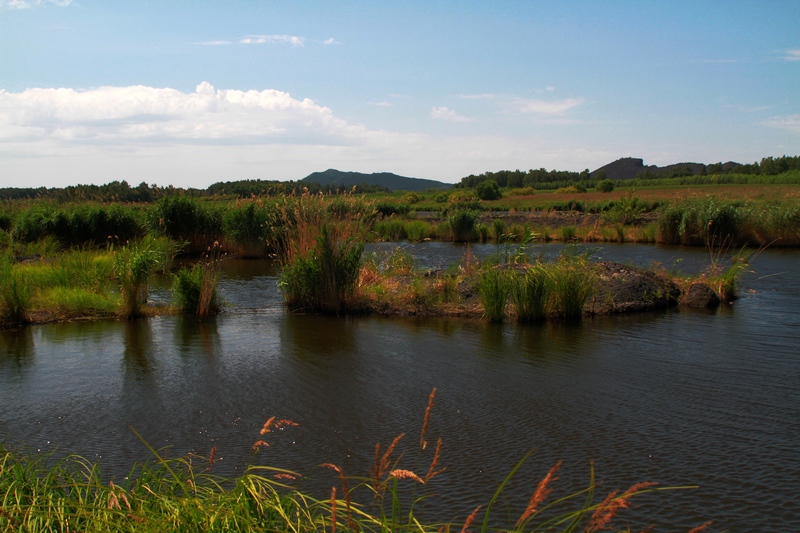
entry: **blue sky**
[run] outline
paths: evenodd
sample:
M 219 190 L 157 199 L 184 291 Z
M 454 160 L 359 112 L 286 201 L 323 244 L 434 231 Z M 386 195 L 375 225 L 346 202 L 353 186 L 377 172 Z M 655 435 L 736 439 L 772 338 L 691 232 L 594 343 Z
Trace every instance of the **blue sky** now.
M 464 175 L 504 169 L 592 170 L 621 157 L 643 157 L 646 164 L 729 161 L 752 162 L 769 155 L 800 155 L 800 3 L 796 1 L 604 1 L 385 2 L 233 1 L 0 0 L 0 187 L 57 186 L 125 180 L 132 183 L 203 187 L 218 181 L 242 179 L 298 179 L 327 168 L 366 172 L 385 172 L 457 183 Z

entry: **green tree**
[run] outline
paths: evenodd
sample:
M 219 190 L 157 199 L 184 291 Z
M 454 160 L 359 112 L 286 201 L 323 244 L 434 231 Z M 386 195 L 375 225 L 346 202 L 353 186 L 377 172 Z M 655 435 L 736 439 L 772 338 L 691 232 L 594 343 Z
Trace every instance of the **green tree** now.
M 478 184 L 475 189 L 477 196 L 482 200 L 495 200 L 501 198 L 502 196 L 499 186 L 495 180 L 487 180 Z

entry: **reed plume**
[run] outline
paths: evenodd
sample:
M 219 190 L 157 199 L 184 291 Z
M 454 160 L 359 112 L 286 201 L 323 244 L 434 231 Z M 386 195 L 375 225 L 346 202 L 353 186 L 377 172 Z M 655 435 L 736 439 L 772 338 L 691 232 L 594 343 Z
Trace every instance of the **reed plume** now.
M 539 483 L 536 490 L 532 496 L 527 507 L 516 523 L 516 527 L 518 528 L 537 512 L 538 507 L 545 501 L 552 491 L 550 485 L 558 479 L 555 474 L 562 464 L 562 460 L 555 464 L 543 479 Z
M 467 518 L 462 528 L 461 533 L 469 533 L 469 528 L 472 523 L 475 519 L 482 506 L 479 505 Z
M 442 441 L 440 437 L 437 442 L 437 445 L 434 456 L 428 471 L 424 479 L 425 483 L 426 483 L 435 476 L 442 472 L 446 470 L 446 468 L 436 469 L 439 463 L 441 451 Z
M 263 435 L 270 432 L 271 431 L 271 427 L 276 418 L 275 416 L 271 416 L 265 423 L 260 431 L 260 434 Z
M 389 476 L 398 479 L 410 479 L 415 481 L 421 484 L 425 484 L 425 481 L 413 472 L 414 471 L 403 469 L 396 469 L 389 472 Z
M 628 508 L 630 497 L 649 487 L 656 485 L 654 482 L 643 482 L 632 485 L 627 491 L 618 496 L 618 491 L 612 491 L 608 495 L 598 506 L 592 516 L 590 523 L 584 531 L 587 533 L 591 533 L 607 529 L 617 512 L 621 509 Z
M 420 446 L 423 451 L 427 447 L 427 443 L 425 439 L 425 435 L 427 430 L 431 415 L 433 404 L 434 399 L 436 391 L 436 387 L 434 387 L 430 393 L 428 402 L 424 416 L 424 419 L 420 439 Z
M 336 533 L 336 526 L 337 522 L 336 517 L 336 487 L 332 487 L 331 494 L 331 533 Z
M 689 533 L 699 533 L 706 530 L 713 522 L 712 521 L 708 521 L 690 530 Z

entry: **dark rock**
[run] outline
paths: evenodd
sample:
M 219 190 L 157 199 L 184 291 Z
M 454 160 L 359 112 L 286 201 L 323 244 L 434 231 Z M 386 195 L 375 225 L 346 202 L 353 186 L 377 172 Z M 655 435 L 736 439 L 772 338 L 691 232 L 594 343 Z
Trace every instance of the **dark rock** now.
M 697 308 L 717 308 L 720 304 L 720 300 L 716 293 L 707 284 L 698 282 L 691 285 L 689 289 L 681 298 L 679 302 L 682 306 Z

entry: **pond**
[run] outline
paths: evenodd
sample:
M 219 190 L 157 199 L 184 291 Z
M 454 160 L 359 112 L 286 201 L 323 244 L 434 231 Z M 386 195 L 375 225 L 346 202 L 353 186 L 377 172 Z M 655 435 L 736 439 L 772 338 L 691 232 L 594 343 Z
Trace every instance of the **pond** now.
M 326 461 L 340 464 L 350 475 L 367 475 L 377 442 L 385 448 L 395 436 L 405 431 L 402 467 L 426 471 L 432 450 L 418 461 L 417 447 L 428 394 L 437 387 L 428 440 L 443 439 L 442 465 L 448 469 L 435 480 L 437 496 L 421 511 L 432 519 L 461 521 L 477 504 L 486 504 L 499 483 L 528 451 L 535 450 L 508 488 L 512 516 L 524 505 L 538 482 L 556 461 L 564 459 L 554 496 L 587 487 L 592 463 L 603 492 L 650 480 L 663 486 L 698 485 L 696 489 L 658 493 L 625 514 L 633 530 L 654 523 L 657 530 L 688 529 L 713 519 L 713 530 L 800 530 L 800 387 L 800 251 L 767 250 L 756 256 L 742 281 L 741 300 L 713 311 L 678 309 L 637 315 L 591 318 L 575 323 L 551 322 L 521 327 L 511 323 L 499 325 L 476 320 L 317 316 L 287 313 L 280 304 L 275 267 L 261 261 L 228 260 L 219 288 L 228 305 L 226 312 L 208 323 L 168 316 L 139 321 L 100 321 L 42 325 L 0 334 L 0 441 L 34 450 L 76 453 L 100 463 L 109 476 L 123 476 L 135 461 L 147 460 L 149 452 L 128 427 L 133 426 L 151 445 L 174 456 L 192 452 L 205 456 L 216 446 L 216 473 L 232 476 L 252 463 L 290 468 L 309 476 L 303 483 L 313 491 L 336 483 L 330 472 L 316 466 Z M 594 258 L 697 271 L 709 262 L 706 252 L 697 249 L 626 244 L 594 248 Z M 462 260 L 465 248 L 445 243 L 422 243 L 409 248 L 424 268 L 438 268 Z M 272 415 L 301 424 L 267 435 L 270 446 L 252 451 L 262 425 Z M 548 257 L 560 253 L 559 245 L 540 245 L 532 251 Z M 496 251 L 493 245 L 473 245 L 469 251 L 479 257 Z

